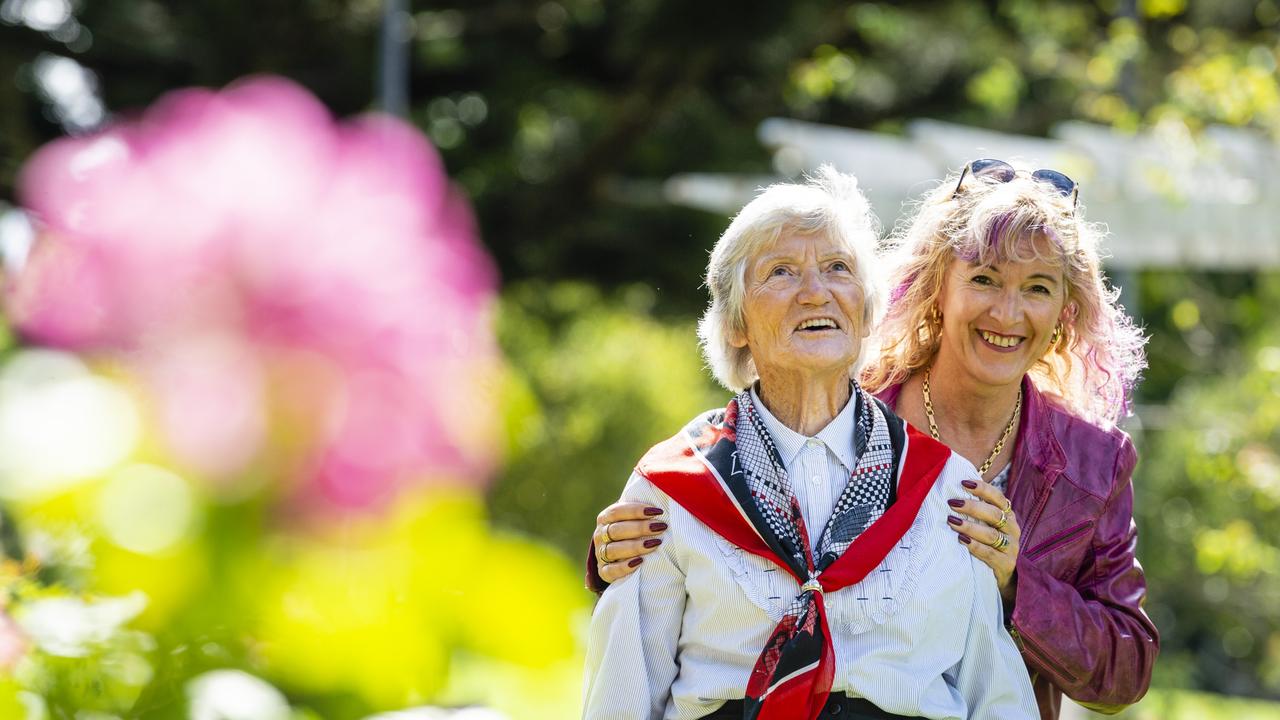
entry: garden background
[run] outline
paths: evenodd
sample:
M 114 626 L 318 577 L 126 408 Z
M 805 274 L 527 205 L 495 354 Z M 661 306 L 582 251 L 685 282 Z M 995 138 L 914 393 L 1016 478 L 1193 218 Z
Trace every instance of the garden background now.
M 370 0 L 3 0 L 0 4 L 0 249 L 4 249 L 6 324 L 0 340 L 0 497 L 5 558 L 0 576 L 0 718 L 293 718 L 438 717 L 429 707 L 468 708 L 457 717 L 566 718 L 578 715 L 583 635 L 593 599 L 581 586 L 581 559 L 597 510 L 615 499 L 635 458 L 698 411 L 724 404 L 695 351 L 694 323 L 704 301 L 699 274 L 727 215 L 672 202 L 669 179 L 689 172 L 748 178 L 795 176 L 795 159 L 760 142 L 765 119 L 789 118 L 908 138 L 917 118 L 1040 138 L 1065 121 L 1086 121 L 1200 157 L 1212 133 L 1238 127 L 1280 157 L 1280 5 L 1274 0 L 948 0 L 892 3 L 636 0 L 401 2 Z M 1127 425 L 1142 453 L 1134 479 L 1142 559 L 1163 648 L 1150 695 L 1124 718 L 1280 718 L 1280 267 L 1271 263 L 1179 263 L 1113 272 L 1150 336 L 1149 366 Z M 1280 180 L 1268 172 L 1251 175 L 1222 237 L 1248 230 L 1280 246 L 1272 205 Z M 1222 183 L 1192 162 L 1151 201 L 1181 208 Z M 379 107 L 402 112 L 408 124 L 362 115 Z M 1089 169 L 1081 169 L 1081 204 L 1090 206 Z

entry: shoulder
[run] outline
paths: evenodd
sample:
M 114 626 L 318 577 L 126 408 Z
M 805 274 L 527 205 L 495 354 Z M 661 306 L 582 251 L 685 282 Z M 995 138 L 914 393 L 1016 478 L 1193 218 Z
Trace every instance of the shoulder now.
M 898 398 L 901 392 L 902 384 L 891 384 L 873 392 L 872 395 L 884 405 L 891 407 L 896 406 Z
M 975 480 L 981 476 L 972 462 L 955 452 L 950 450 L 950 454 L 936 484 L 941 492 L 945 493 L 947 497 L 964 498 L 977 498 L 969 490 L 960 484 L 965 480 Z
M 1126 484 L 1136 461 L 1136 451 L 1128 433 L 1114 425 L 1106 427 L 1093 423 L 1070 412 L 1053 402 L 1046 402 L 1044 406 L 1044 418 L 1065 456 L 1064 474 L 1075 484 L 1085 491 L 1103 498 L 1111 496 L 1117 485 Z
M 726 422 L 727 409 L 722 408 L 705 412 L 693 418 L 673 435 L 651 447 L 636 464 L 636 472 L 652 480 L 655 475 L 672 476 L 698 476 L 705 472 L 704 455 L 711 448 L 722 438 L 733 433 Z

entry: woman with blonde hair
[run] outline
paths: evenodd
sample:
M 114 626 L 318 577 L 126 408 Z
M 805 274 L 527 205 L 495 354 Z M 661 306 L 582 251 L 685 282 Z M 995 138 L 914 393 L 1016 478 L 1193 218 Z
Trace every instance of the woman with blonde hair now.
M 924 429 L 976 465 L 983 480 L 964 484 L 976 498 L 952 498 L 947 522 L 962 545 L 994 571 L 1004 604 L 1005 619 L 1031 675 L 1042 719 L 1058 717 L 1062 693 L 1089 708 L 1112 713 L 1145 694 L 1158 650 L 1158 633 L 1142 609 L 1146 581 L 1137 560 L 1131 477 L 1137 458 L 1131 439 L 1114 424 L 1124 415 L 1144 362 L 1144 337 L 1124 313 L 1102 275 L 1099 258 L 1100 229 L 1079 217 L 1077 184 L 1056 170 L 1022 171 L 1000 160 L 976 160 L 924 197 L 911 221 L 902 225 L 891 243 L 892 272 L 886 313 L 874 336 L 878 348 L 862 375 L 862 384 L 913 426 Z M 644 504 L 623 502 L 601 513 L 588 564 L 589 584 L 597 588 L 620 579 L 642 562 L 666 524 Z

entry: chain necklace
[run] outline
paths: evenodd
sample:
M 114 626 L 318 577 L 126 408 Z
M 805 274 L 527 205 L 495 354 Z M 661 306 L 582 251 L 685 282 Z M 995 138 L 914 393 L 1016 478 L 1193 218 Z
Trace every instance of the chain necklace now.
M 1022 391 L 1020 386 L 1013 412 L 996 444 L 979 469 L 980 476 L 984 476 L 1003 449 L 1012 431 L 1016 420 L 1019 416 L 1022 399 Z M 926 368 L 922 389 L 924 406 L 929 425 L 929 429 L 933 439 L 941 441 L 935 418 L 930 392 L 930 369 Z

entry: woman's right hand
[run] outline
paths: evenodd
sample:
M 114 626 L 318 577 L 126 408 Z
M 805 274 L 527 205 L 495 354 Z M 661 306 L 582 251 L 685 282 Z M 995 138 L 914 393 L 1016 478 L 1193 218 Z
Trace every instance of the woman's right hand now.
M 663 509 L 643 503 L 620 501 L 608 507 L 597 516 L 597 525 L 593 535 L 593 540 L 599 575 L 605 582 L 614 583 L 632 573 L 643 561 L 643 556 L 654 551 L 663 541 L 657 537 L 669 527 L 662 517 Z

